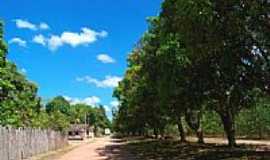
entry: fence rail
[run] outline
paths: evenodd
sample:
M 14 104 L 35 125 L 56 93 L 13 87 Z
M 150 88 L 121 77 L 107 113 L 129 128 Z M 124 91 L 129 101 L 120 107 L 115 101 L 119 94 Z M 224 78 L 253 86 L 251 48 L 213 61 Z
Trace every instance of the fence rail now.
M 52 130 L 30 129 L 31 128 L 23 129 L 16 129 L 12 128 L 0 127 L 0 160 L 21 160 L 43 153 L 50 151 L 53 151 L 61 148 L 67 145 L 67 143 L 68 145 L 67 136 L 59 132 L 54 131 Z

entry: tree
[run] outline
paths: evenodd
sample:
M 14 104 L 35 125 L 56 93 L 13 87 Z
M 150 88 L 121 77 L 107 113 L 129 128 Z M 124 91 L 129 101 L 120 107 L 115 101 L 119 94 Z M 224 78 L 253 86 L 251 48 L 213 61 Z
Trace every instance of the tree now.
M 167 18 L 166 25 L 174 28 L 176 32 L 181 33 L 192 62 L 198 66 L 192 72 L 200 75 L 198 79 L 194 79 L 194 83 L 204 82 L 202 95 L 205 95 L 205 103 L 207 103 L 220 115 L 230 146 L 235 146 L 235 117 L 242 109 L 252 106 L 254 101 L 253 94 L 257 87 L 264 91 L 268 86 L 266 82 L 269 81 L 269 59 L 267 58 L 268 48 L 265 44 L 269 38 L 265 35 L 261 28 L 265 28 L 267 19 L 270 20 L 265 15 L 269 14 L 269 1 L 234 1 L 184 0 L 166 0 L 163 5 L 163 16 Z M 254 25 L 255 17 L 260 19 L 258 24 Z
M 46 111 L 49 113 L 53 112 L 58 111 L 66 115 L 69 115 L 70 108 L 70 104 L 69 103 L 65 98 L 61 96 L 56 96 L 58 97 L 53 98 L 50 102 L 46 104 Z
M 12 88 L 12 86 L 9 81 L 3 78 L 4 76 L 8 74 L 8 72 L 6 68 L 6 64 L 7 62 L 6 58 L 7 54 L 7 46 L 5 42 L 4 42 L 3 27 L 4 26 L 2 21 L 0 21 L 0 73 L 2 76 L 0 78 L 0 100 L 4 100 L 4 99 L 7 95 L 7 90 L 10 88 Z
M 87 118 L 87 117 L 90 113 L 92 108 L 91 107 L 91 106 L 84 104 L 74 104 L 76 105 L 71 105 L 70 108 L 69 112 L 70 118 L 71 123 L 76 124 L 82 124 L 86 123 L 89 124 L 89 122 Z
M 106 115 L 106 112 L 104 106 L 101 105 L 97 108 L 95 108 L 96 112 L 97 120 L 97 126 L 98 126 L 104 129 L 107 128 L 111 128 L 111 124 L 110 121 Z
M 70 126 L 70 124 L 69 117 L 59 111 L 54 111 L 49 114 L 49 121 L 48 128 L 50 128 L 54 130 L 59 131 L 66 132 Z
M 144 35 L 128 59 L 129 65 L 124 78 L 116 90 L 116 96 L 120 102 L 120 107 L 116 118 L 118 126 L 128 130 L 134 128 L 138 129 L 140 124 L 142 128 L 147 126 L 156 130 L 161 130 L 169 122 L 178 122 L 181 139 L 185 139 L 181 118 L 185 115 L 186 120 L 192 129 L 196 131 L 200 142 L 202 142 L 201 114 L 203 110 L 215 111 L 219 115 L 228 139 L 229 145 L 232 147 L 236 145 L 235 138 L 235 119 L 242 110 L 253 107 L 257 99 L 258 93 L 265 95 L 269 94 L 270 72 L 269 45 L 269 1 L 222 1 L 200 0 L 165 0 L 162 6 L 162 10 L 159 16 L 150 18 L 148 31 Z M 129 120 L 130 124 L 124 124 L 124 120 Z
M 157 78 L 156 74 L 157 69 L 152 67 L 158 67 L 150 59 L 154 60 L 155 56 L 147 52 L 149 50 L 155 49 L 151 39 L 156 36 L 149 32 L 144 35 L 140 42 L 138 46 L 129 57 L 128 60 L 129 67 L 125 74 L 125 78 L 123 80 L 115 90 L 114 95 L 120 102 L 118 118 L 114 119 L 119 122 L 114 123 L 119 125 L 118 129 L 121 129 L 122 131 L 127 133 L 144 135 L 152 129 L 157 138 L 159 134 L 163 135 L 165 127 L 168 121 L 168 117 L 164 108 L 161 108 L 161 103 L 159 103 L 159 97 L 157 88 L 155 87 Z M 130 122 L 127 124 L 123 123 L 126 121 Z
M 19 72 L 15 64 L 11 63 L 6 59 L 7 51 L 7 47 L 3 40 L 3 24 L 1 21 L 0 26 L 0 71 L 1 75 L 0 80 L 0 124 L 6 126 L 8 125 L 18 127 L 24 127 L 31 126 L 33 122 L 33 118 L 38 114 L 41 108 L 40 99 L 37 95 L 37 89 L 38 91 L 37 85 L 29 81 L 23 74 Z
M 4 28 L 3 30 L 4 26 L 4 25 L 2 21 L 0 21 L 0 65 L 1 69 L 5 66 L 6 62 L 7 48 L 7 46 L 5 42 L 4 41 L 4 32 L 3 34 Z
M 237 132 L 238 130 L 239 135 L 247 136 L 253 138 L 265 138 L 268 134 L 270 130 L 270 116 L 269 118 L 270 110 L 270 104 L 269 97 L 265 97 L 261 98 L 261 96 L 256 103 L 253 108 L 246 109 L 241 112 L 237 118 L 236 126 Z
M 57 96 L 47 103 L 45 109 L 49 117 L 49 128 L 60 131 L 65 131 L 69 128 L 71 121 L 70 103 L 63 97 L 61 96 Z
M 106 117 L 106 112 L 103 106 L 101 105 L 97 106 L 99 107 L 94 107 L 88 106 L 88 111 L 86 113 L 86 117 L 88 124 L 92 125 L 94 127 L 94 131 L 95 135 L 101 134 L 99 132 L 100 129 L 103 130 L 107 128 L 111 129 L 111 123 L 107 116 Z

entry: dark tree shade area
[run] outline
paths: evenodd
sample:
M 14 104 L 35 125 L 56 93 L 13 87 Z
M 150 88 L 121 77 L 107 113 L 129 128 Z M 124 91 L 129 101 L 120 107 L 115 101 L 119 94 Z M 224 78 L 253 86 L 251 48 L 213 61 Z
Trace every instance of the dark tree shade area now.
M 241 0 L 235 1 L 193 0 L 165 0 L 162 5 L 161 13 L 157 16 L 148 18 L 149 27 L 128 58 L 128 66 L 124 78 L 114 92 L 114 96 L 119 100 L 120 106 L 114 113 L 113 127 L 115 131 L 124 134 L 138 134 L 143 135 L 150 134 L 164 136 L 169 125 L 177 125 L 181 141 L 186 141 L 186 126 L 198 136 L 198 142 L 203 143 L 203 129 L 206 134 L 225 134 L 231 147 L 236 146 L 236 136 L 246 134 L 263 136 L 269 134 L 269 125 L 270 57 L 270 0 Z

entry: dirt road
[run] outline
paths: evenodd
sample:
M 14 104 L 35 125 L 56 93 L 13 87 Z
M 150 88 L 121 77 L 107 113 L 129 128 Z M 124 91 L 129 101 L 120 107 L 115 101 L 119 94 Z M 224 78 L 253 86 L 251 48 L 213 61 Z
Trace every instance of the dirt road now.
M 89 143 L 84 143 L 76 147 L 76 148 L 53 160 L 135 160 L 136 158 L 134 157 L 125 150 L 125 142 L 121 140 L 117 139 L 113 139 L 109 137 L 105 137 L 103 138 L 96 138 L 93 142 Z M 270 141 L 266 141 L 246 140 L 238 140 L 239 145 L 240 144 L 262 145 L 270 146 Z M 204 140 L 208 143 L 215 143 L 222 144 L 227 142 L 223 139 L 219 138 L 207 138 Z M 191 139 L 188 140 L 194 141 L 196 139 Z M 51 158 L 47 160 L 52 160 Z
M 121 146 L 125 143 L 120 140 L 114 139 L 109 138 L 111 137 L 106 137 L 102 138 L 96 138 L 93 142 L 89 143 L 86 143 L 82 144 L 69 152 L 63 155 L 56 159 L 54 160 L 132 160 L 132 156 L 130 158 L 128 153 L 122 153 L 125 152 L 121 149 Z

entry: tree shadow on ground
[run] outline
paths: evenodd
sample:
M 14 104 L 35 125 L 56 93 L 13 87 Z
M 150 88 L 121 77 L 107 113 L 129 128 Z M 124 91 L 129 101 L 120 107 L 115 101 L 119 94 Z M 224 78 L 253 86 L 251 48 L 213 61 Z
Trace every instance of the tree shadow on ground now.
M 189 143 L 181 144 L 177 141 L 167 140 L 160 141 L 156 140 L 139 140 L 132 142 L 127 143 L 123 140 L 116 140 L 113 145 L 109 145 L 102 149 L 99 149 L 99 153 L 104 156 L 108 156 L 106 160 L 270 160 L 270 153 L 269 146 L 254 146 L 242 145 L 236 148 L 231 149 L 226 146 L 222 145 L 208 144 L 203 144 Z
M 132 153 L 128 151 L 127 146 L 127 141 L 123 139 L 113 139 L 111 140 L 112 144 L 104 146 L 106 147 L 104 148 L 98 148 L 97 151 L 102 157 L 106 157 L 105 160 L 136 160 L 136 157 L 133 156 L 133 154 L 130 154 Z

